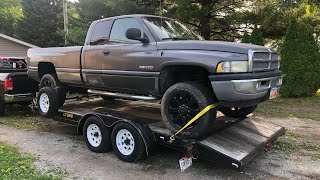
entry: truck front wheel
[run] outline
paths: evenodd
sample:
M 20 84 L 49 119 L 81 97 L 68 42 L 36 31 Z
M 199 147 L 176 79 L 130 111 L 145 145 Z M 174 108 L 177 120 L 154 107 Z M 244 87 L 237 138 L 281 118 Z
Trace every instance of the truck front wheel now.
M 257 106 L 249 106 L 251 107 L 242 108 L 238 108 L 224 107 L 220 107 L 219 110 L 220 111 L 226 116 L 228 117 L 237 118 L 244 118 L 255 110 Z
M 172 85 L 165 93 L 162 99 L 161 108 L 161 112 L 163 121 L 169 130 L 174 133 L 181 129 L 185 125 L 195 116 L 203 109 L 214 102 L 214 98 L 210 92 L 202 85 L 197 83 L 191 82 L 183 82 Z M 212 123 L 215 121 L 217 108 L 213 108 L 196 121 L 180 133 L 178 136 L 186 138 L 198 138 L 206 136 L 212 127 Z

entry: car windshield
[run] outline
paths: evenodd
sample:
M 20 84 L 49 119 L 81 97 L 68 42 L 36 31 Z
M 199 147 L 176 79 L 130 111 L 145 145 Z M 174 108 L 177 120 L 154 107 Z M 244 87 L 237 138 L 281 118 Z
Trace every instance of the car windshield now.
M 148 24 L 161 40 L 204 40 L 201 36 L 190 30 L 184 25 L 174 20 L 158 17 L 145 17 L 144 20 L 145 23 Z

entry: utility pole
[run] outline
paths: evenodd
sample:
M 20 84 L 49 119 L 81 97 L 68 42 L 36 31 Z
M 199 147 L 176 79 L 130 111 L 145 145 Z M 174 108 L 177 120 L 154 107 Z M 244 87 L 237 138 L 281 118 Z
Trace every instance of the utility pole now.
M 64 26 L 65 38 L 64 36 L 65 42 L 65 46 L 67 43 L 68 28 L 68 23 L 67 8 L 67 0 L 63 0 L 63 12 L 64 22 Z

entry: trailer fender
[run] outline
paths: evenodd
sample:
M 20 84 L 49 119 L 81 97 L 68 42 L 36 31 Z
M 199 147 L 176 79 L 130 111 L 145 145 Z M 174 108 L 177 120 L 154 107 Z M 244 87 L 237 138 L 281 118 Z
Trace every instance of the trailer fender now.
M 146 123 L 140 121 L 134 120 L 136 121 L 129 120 L 128 123 L 135 127 L 142 137 L 146 148 L 146 152 L 149 156 L 155 147 L 156 145 L 155 137 L 152 131 Z

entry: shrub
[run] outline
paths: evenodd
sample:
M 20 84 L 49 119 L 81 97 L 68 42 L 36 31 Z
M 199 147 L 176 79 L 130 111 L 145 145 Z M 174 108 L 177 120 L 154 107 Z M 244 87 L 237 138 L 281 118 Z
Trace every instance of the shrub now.
M 312 33 L 305 25 L 298 23 L 296 19 L 293 19 L 290 23 L 282 46 L 280 51 L 281 59 L 281 69 L 284 75 L 283 84 L 281 88 L 281 93 L 283 97 L 291 97 L 310 96 L 314 95 L 319 87 L 320 69 L 319 50 Z
M 241 43 L 251 43 L 251 38 L 247 31 L 246 30 L 242 38 Z
M 255 26 L 252 32 L 251 37 L 251 43 L 254 44 L 264 46 L 264 40 L 261 30 L 256 26 Z

